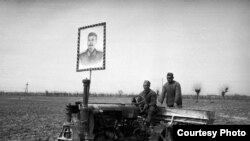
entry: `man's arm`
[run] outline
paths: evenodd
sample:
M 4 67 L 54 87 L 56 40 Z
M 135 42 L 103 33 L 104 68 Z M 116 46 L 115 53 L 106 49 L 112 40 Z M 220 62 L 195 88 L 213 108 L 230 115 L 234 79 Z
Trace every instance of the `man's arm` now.
M 182 103 L 182 98 L 181 87 L 179 83 L 177 81 L 176 85 L 175 96 L 175 103 L 178 105 L 176 106 L 180 105 L 181 107 Z
M 163 85 L 162 90 L 162 91 L 158 101 L 162 104 L 164 100 L 166 91 L 165 87 Z
M 157 101 L 156 102 L 157 97 L 156 93 L 153 91 L 152 91 L 149 104 L 147 105 L 152 106 L 156 105 Z

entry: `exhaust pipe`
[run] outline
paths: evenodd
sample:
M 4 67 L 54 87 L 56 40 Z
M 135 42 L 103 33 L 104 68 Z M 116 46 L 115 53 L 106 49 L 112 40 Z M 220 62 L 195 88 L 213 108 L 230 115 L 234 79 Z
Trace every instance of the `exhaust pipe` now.
M 90 110 L 88 106 L 89 93 L 90 85 L 90 81 L 89 79 L 86 79 L 82 80 L 84 88 L 83 99 L 83 104 L 80 109 L 80 135 L 79 133 L 80 139 L 82 141 L 92 141 L 93 139 L 90 134 L 91 134 L 90 131 L 90 126 L 89 128 L 90 122 Z

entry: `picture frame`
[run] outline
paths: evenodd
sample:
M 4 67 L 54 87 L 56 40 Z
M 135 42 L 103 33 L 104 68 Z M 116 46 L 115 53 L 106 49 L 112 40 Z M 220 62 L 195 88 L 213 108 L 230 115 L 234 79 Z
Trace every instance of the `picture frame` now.
M 96 70 L 103 70 L 105 69 L 106 61 L 106 23 L 104 22 L 100 23 L 86 26 L 78 28 L 78 33 L 77 52 L 77 56 L 76 71 L 78 72 Z

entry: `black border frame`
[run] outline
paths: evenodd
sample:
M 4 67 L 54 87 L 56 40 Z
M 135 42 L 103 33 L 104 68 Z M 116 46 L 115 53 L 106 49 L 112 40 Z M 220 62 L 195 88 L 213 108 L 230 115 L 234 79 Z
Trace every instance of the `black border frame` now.
M 95 25 L 90 25 L 78 28 L 78 35 L 77 50 L 77 56 L 76 71 L 79 72 L 85 71 L 98 70 L 104 70 L 106 65 L 106 22 L 102 22 L 104 23 L 93 24 Z M 104 26 L 103 31 L 104 29 L 103 34 L 103 66 L 101 67 L 91 68 L 83 69 L 79 69 L 79 61 L 80 45 L 80 39 L 81 33 L 80 35 L 81 30 L 83 30 L 87 28 L 97 27 L 95 26 L 97 26 Z

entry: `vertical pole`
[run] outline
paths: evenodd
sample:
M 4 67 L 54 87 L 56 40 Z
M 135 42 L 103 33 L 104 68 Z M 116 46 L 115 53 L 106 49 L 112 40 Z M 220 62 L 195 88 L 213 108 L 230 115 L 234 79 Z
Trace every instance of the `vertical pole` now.
M 92 69 L 90 69 L 90 80 L 91 82 L 92 70 Z
M 92 74 L 92 69 L 90 69 L 90 74 L 89 78 L 90 82 L 89 83 L 91 82 Z M 88 87 L 88 93 L 90 90 L 90 83 Z
M 25 93 L 28 93 L 28 85 L 29 85 L 27 81 L 25 89 Z

